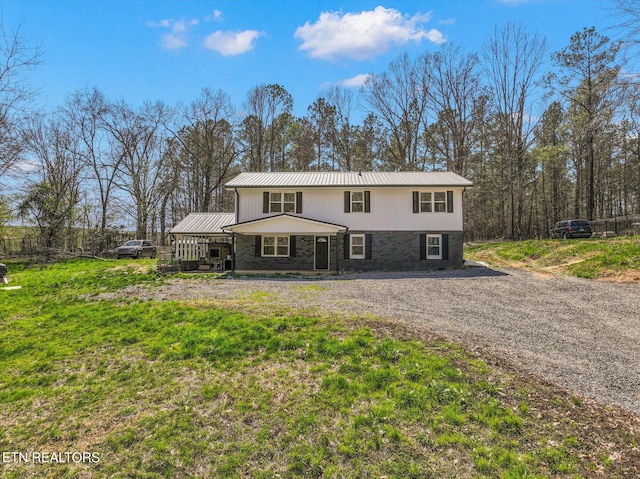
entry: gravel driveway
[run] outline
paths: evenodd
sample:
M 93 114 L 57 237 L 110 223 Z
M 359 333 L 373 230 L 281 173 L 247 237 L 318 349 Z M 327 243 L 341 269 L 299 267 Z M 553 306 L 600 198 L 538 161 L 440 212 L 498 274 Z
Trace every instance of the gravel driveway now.
M 151 296 L 157 299 L 232 298 L 258 292 L 271 293 L 263 296 L 267 300 L 292 306 L 319 307 L 328 310 L 368 313 L 384 318 L 421 323 L 436 333 L 464 342 L 485 346 L 536 374 L 570 389 L 579 395 L 592 398 L 606 404 L 620 406 L 640 416 L 640 290 L 639 286 L 608 283 L 565 277 L 544 276 L 519 270 L 475 268 L 471 269 L 417 274 L 363 274 L 324 279 L 226 279 L 209 281 L 181 279 L 157 289 L 135 291 L 139 297 Z

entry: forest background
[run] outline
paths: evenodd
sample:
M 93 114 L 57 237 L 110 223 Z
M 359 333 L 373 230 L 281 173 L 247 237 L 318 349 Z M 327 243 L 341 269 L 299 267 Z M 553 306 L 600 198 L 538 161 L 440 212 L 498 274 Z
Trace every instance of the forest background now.
M 605 35 L 591 26 L 575 33 L 561 51 L 551 51 L 545 39 L 521 24 L 509 23 L 496 28 L 477 51 L 468 51 L 450 42 L 415 57 L 403 52 L 382 71 L 368 77 L 358 92 L 335 85 L 309 105 L 304 116 L 294 116 L 294 98 L 282 84 L 259 84 L 249 90 L 239 109 L 224 90 L 205 88 L 190 104 L 174 106 L 151 100 L 138 107 L 89 87 L 70 92 L 65 104 L 45 113 L 35 111 L 37 91 L 30 87 L 29 76 L 42 62 L 43 49 L 16 30 L 1 29 L 0 45 L 0 237 L 6 236 L 9 226 L 31 225 L 39 246 L 72 250 L 81 234 L 98 253 L 111 237 L 125 231 L 139 237 L 155 236 L 166 242 L 169 228 L 193 211 L 233 211 L 233 197 L 223 190 L 224 183 L 242 171 L 453 171 L 473 181 L 474 187 L 465 193 L 465 230 L 469 239 L 524 239 L 545 237 L 553 222 L 572 217 L 593 220 L 640 214 L 640 81 L 628 66 L 637 60 L 640 25 L 640 0 L 611 0 L 619 19 Z

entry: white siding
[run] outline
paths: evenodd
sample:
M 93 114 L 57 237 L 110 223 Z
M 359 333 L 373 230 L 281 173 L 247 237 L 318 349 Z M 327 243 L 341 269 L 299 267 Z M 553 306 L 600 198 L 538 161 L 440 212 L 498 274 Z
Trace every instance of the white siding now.
M 346 226 L 352 231 L 461 231 L 463 227 L 462 204 L 463 188 L 423 188 L 419 189 L 389 188 L 366 188 L 371 194 L 371 213 L 344 213 L 344 191 L 364 191 L 364 189 L 326 188 L 313 189 L 271 189 L 267 191 L 303 191 L 303 206 L 301 216 L 308 218 Z M 413 191 L 448 191 L 454 191 L 454 213 L 413 213 Z M 263 213 L 263 193 L 263 189 L 239 189 L 240 206 L 239 211 L 239 223 L 274 215 Z
M 256 223 L 241 224 L 230 227 L 232 231 L 244 234 L 331 234 L 336 234 L 338 230 L 337 226 L 302 220 L 286 216 L 282 216 L 268 221 Z

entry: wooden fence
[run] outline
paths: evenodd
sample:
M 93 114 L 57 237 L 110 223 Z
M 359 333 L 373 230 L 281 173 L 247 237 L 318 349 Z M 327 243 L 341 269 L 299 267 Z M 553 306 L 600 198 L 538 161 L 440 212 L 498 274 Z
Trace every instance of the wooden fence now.
M 608 236 L 612 233 L 618 236 L 630 236 L 640 234 L 640 215 L 635 215 L 631 216 L 625 216 L 607 219 L 596 220 L 590 222 L 594 236 Z
M 113 232 L 101 238 L 84 230 L 78 230 L 72 238 L 68 238 L 67 245 L 63 248 L 47 247 L 37 235 L 21 237 L 0 237 L 0 258 L 4 259 L 15 258 L 26 258 L 62 256 L 67 253 L 74 254 L 88 254 L 108 257 L 115 247 L 119 246 L 128 240 L 137 238 L 134 232 Z M 150 234 L 144 239 L 150 239 L 160 246 L 161 243 L 161 234 Z

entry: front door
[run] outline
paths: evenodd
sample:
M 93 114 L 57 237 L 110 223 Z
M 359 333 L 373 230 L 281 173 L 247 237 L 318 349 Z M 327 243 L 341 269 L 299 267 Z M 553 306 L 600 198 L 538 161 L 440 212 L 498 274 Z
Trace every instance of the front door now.
M 329 270 L 329 237 L 325 236 L 317 236 L 315 242 L 315 269 L 320 270 Z

